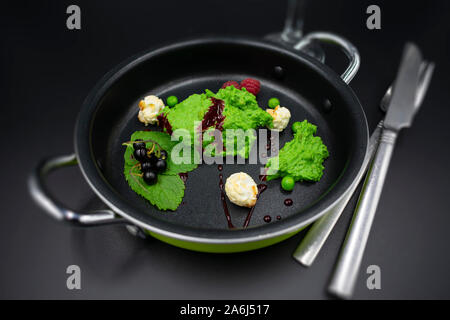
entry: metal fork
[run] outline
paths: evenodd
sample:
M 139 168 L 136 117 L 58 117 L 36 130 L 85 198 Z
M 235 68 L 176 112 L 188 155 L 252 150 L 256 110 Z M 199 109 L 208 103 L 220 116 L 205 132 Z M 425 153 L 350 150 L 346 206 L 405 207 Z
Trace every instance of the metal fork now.
M 366 156 L 361 169 L 356 178 L 341 201 L 327 214 L 315 222 L 301 242 L 293 254 L 293 258 L 304 266 L 308 267 L 312 265 L 335 225 L 348 203 L 366 172 L 369 164 L 377 148 L 383 124 L 383 119 L 377 126 L 375 130 L 371 135 Z M 435 66 L 433 62 L 428 62 L 424 61 L 421 66 L 420 73 L 420 81 L 416 91 L 414 107 L 416 112 L 419 109 L 429 85 Z M 390 86 L 380 102 L 380 109 L 386 112 L 392 93 L 392 86 Z

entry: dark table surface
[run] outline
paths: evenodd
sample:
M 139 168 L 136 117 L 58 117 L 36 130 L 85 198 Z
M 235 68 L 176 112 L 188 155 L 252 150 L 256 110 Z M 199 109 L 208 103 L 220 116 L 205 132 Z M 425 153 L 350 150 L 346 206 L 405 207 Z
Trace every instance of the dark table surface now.
M 190 252 L 157 241 L 133 238 L 122 226 L 81 229 L 70 228 L 52 221 L 32 202 L 26 187 L 26 179 L 35 163 L 44 156 L 72 153 L 73 147 L 72 136 L 76 117 L 83 100 L 98 79 L 112 67 L 129 56 L 159 43 L 208 34 L 261 36 L 282 29 L 285 10 L 285 1 L 232 0 L 224 1 L 77 1 L 82 13 L 82 30 L 70 32 L 66 27 L 66 11 L 69 1 L 15 1 L 3 6 L 0 19 L 1 37 L 1 152 L 0 275 L 0 298 L 62 298 L 243 299 L 317 299 L 328 298 L 326 288 L 355 204 L 354 199 L 337 225 L 314 265 L 307 270 L 290 257 L 305 232 L 274 246 L 251 252 L 225 255 Z M 363 260 L 355 298 L 366 299 L 450 298 L 449 253 L 450 202 L 449 191 L 450 173 L 449 86 L 449 1 L 376 1 L 382 12 L 382 30 L 371 31 L 366 28 L 366 8 L 372 1 L 350 1 L 311 1 L 307 11 L 306 30 L 330 30 L 349 38 L 360 50 L 363 65 L 351 84 L 365 109 L 371 131 L 382 116 L 378 104 L 387 87 L 394 78 L 403 45 L 408 39 L 416 42 L 422 49 L 425 57 L 436 62 L 436 70 L 429 92 L 412 128 L 401 133 Z M 76 208 L 90 208 L 100 205 L 76 167 L 53 174 L 49 181 L 52 191 L 67 204 Z M 70 291 L 66 287 L 66 267 L 72 264 L 79 265 L 82 271 L 82 289 Z M 365 268 L 373 264 L 381 267 L 381 290 L 367 290 Z M 343 67 L 342 56 L 330 50 L 330 61 L 337 69 Z

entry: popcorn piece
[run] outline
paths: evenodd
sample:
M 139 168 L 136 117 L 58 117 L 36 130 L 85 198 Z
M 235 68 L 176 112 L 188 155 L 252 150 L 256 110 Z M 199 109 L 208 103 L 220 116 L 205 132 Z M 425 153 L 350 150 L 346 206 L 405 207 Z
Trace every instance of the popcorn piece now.
M 242 172 L 232 174 L 226 181 L 225 186 L 225 191 L 230 201 L 239 206 L 251 207 L 255 206 L 257 199 L 258 189 L 256 184 L 254 180 L 247 174 Z
M 272 130 L 277 131 L 281 131 L 285 129 L 290 121 L 291 115 L 290 111 L 287 108 L 278 106 L 274 109 L 266 109 L 266 113 L 267 111 L 273 118 L 273 126 Z
M 161 99 L 154 95 L 150 95 L 145 97 L 144 99 L 139 102 L 139 106 L 140 110 L 138 116 L 139 121 L 144 123 L 147 127 L 148 124 L 153 124 L 157 123 L 157 116 L 161 110 L 165 107 L 164 103 Z

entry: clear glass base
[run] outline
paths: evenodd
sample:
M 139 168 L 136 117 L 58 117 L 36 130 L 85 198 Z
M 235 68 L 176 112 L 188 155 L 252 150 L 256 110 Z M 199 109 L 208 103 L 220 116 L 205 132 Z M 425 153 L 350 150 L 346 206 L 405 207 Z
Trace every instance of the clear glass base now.
M 273 33 L 268 35 L 264 37 L 265 40 L 279 44 L 288 49 L 293 50 L 294 45 L 300 41 L 302 37 L 287 37 L 283 33 L 279 32 L 280 33 Z M 313 42 L 301 50 L 301 51 L 321 62 L 321 63 L 325 63 L 325 53 L 322 47 L 317 42 Z

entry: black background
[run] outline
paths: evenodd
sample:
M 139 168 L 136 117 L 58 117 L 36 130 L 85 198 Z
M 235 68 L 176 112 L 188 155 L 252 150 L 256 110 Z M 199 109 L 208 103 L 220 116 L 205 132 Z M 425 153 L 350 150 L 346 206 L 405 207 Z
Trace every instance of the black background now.
M 313 299 L 328 298 L 326 287 L 350 219 L 355 199 L 346 211 L 314 265 L 306 270 L 290 257 L 305 232 L 279 244 L 253 252 L 221 255 L 190 252 L 153 240 L 135 239 L 121 226 L 88 229 L 77 229 L 58 224 L 43 214 L 30 199 L 26 187 L 26 179 L 35 163 L 44 156 L 72 153 L 73 149 L 72 135 L 77 114 L 85 96 L 103 74 L 130 55 L 164 42 L 208 34 L 252 36 L 259 37 L 282 29 L 286 6 L 285 1 L 237 0 L 219 1 L 127 1 L 12 1 L 2 5 L 0 22 L 1 28 L 1 125 L 0 234 L 0 298 L 147 298 L 170 299 Z M 387 87 L 394 78 L 403 45 L 409 39 L 421 46 L 425 58 L 436 62 L 436 70 L 429 92 L 412 128 L 401 133 L 364 257 L 355 295 L 357 299 L 381 299 L 450 298 L 449 228 L 450 224 L 449 169 L 449 73 L 449 1 L 318 1 L 309 2 L 306 20 L 306 31 L 329 30 L 345 36 L 357 46 L 362 57 L 361 69 L 351 84 L 362 103 L 372 130 L 383 115 L 377 105 Z M 74 208 L 92 208 L 100 205 L 75 167 L 54 174 L 49 181 L 56 195 Z M 365 268 L 372 264 L 380 265 L 382 273 L 382 289 L 370 291 L 365 286 Z M 82 30 L 72 32 L 66 28 L 66 7 L 71 4 L 80 5 L 82 13 Z M 366 27 L 366 7 L 377 3 L 382 9 L 382 30 L 369 31 Z M 82 271 L 82 289 L 77 291 L 66 290 L 66 266 L 78 264 Z M 341 55 L 331 50 L 330 61 L 338 71 L 344 67 Z

